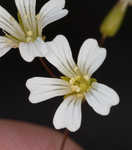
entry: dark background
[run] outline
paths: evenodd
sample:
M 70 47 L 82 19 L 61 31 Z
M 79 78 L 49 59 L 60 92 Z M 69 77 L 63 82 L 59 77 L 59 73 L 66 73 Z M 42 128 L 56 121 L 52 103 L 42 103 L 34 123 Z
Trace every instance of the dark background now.
M 85 103 L 82 107 L 82 113 L 83 119 L 81 128 L 75 133 L 70 136 L 83 147 L 88 150 L 131 150 L 132 148 L 132 104 L 132 75 L 131 71 L 132 57 L 131 50 L 132 52 L 132 8 L 129 7 L 121 29 L 115 37 L 111 39 L 107 39 L 105 42 L 105 46 L 107 49 L 108 54 L 105 63 L 101 67 L 94 75 L 96 79 L 100 82 L 108 85 L 113 88 L 119 93 L 120 97 L 120 104 L 117 106 L 112 108 L 110 115 L 106 117 L 101 116 L 97 114 Z M 39 76 L 49 76 L 43 68 L 39 61 L 36 59 L 31 63 L 24 62 L 19 53 L 19 49 L 13 49 L 8 53 L 4 57 L 0 58 L 0 119 L 5 118 L 25 121 L 34 123 L 53 128 L 52 122 L 53 116 L 57 108 L 62 101 L 62 97 L 49 100 L 45 102 L 38 104 L 33 104 L 29 103 L 28 98 L 29 93 L 25 86 L 26 80 L 32 77 Z M 90 38 L 95 38 L 99 41 L 101 37 L 99 30 L 99 26 L 104 17 L 117 1 L 118 0 L 67 0 L 66 8 L 69 10 L 69 15 L 65 18 L 51 24 L 44 29 L 44 34 L 47 38 L 47 40 L 52 40 L 56 35 L 61 34 L 65 35 L 68 39 L 72 49 L 75 60 L 81 45 L 85 39 Z M 8 10 L 12 15 L 16 17 L 16 9 L 15 5 L 14 0 L 0 0 L 0 4 Z M 37 0 L 37 12 L 46 1 L 44 0 Z M 56 75 L 60 75 L 53 66 L 49 65 L 54 71 Z

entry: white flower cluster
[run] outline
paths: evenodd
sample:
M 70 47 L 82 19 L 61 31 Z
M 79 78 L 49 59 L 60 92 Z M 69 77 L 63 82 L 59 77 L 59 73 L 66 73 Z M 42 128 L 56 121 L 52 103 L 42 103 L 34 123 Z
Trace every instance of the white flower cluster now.
M 49 24 L 67 15 L 68 11 L 64 8 L 65 4 L 65 0 L 51 0 L 46 3 L 42 8 L 38 14 L 35 13 L 36 0 L 15 0 L 16 5 L 18 10 L 18 21 L 15 20 L 5 9 L 0 6 L 0 27 L 5 31 L 5 36 L 0 36 L 0 56 L 2 56 L 8 52 L 12 48 L 19 48 L 21 55 L 25 61 L 30 62 L 36 57 L 44 57 L 64 75 L 59 79 L 55 78 L 37 77 L 32 78 L 27 80 L 26 85 L 30 92 L 29 100 L 33 103 L 38 103 L 49 99 L 58 96 L 64 96 L 64 100 L 60 105 L 55 114 L 53 119 L 53 123 L 56 129 L 60 129 L 65 128 L 73 132 L 77 131 L 80 128 L 82 116 L 81 115 L 81 105 L 85 100 L 92 107 L 94 111 L 101 115 L 108 115 L 111 107 L 119 103 L 119 96 L 114 90 L 107 86 L 103 84 L 97 82 L 95 78 L 92 78 L 93 73 L 101 66 L 104 61 L 106 57 L 106 48 L 100 48 L 96 40 L 94 39 L 87 39 L 83 44 L 78 55 L 77 64 L 74 62 L 69 44 L 67 40 L 63 35 L 58 35 L 53 41 L 47 42 L 43 42 L 42 29 Z

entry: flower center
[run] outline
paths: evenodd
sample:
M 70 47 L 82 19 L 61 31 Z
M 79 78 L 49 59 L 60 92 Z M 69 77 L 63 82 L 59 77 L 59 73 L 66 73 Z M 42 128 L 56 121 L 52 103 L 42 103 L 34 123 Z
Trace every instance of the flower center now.
M 88 92 L 92 87 L 92 83 L 97 81 L 95 80 L 97 79 L 91 78 L 90 79 L 88 75 L 77 75 L 77 76 L 70 78 L 64 76 L 60 78 L 68 82 L 71 88 L 71 93 L 65 96 L 73 95 L 74 94 L 78 97 L 84 97 L 85 92 Z

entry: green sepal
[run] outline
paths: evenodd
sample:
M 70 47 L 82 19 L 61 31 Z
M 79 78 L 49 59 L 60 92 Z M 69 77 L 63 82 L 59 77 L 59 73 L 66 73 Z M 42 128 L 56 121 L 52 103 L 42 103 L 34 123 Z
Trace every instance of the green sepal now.
M 60 78 L 65 81 L 69 82 L 70 78 L 69 78 L 65 76 L 61 76 Z

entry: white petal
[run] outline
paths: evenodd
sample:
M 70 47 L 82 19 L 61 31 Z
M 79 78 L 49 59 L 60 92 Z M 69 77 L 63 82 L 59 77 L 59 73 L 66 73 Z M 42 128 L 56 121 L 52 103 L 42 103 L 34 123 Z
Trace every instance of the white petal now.
M 7 53 L 12 47 L 9 45 L 8 41 L 9 39 L 3 36 L 0 36 L 0 57 L 1 57 Z
M 63 9 L 65 6 L 65 0 L 51 0 L 47 2 L 41 9 L 38 15 L 40 17 L 36 18 L 38 19 L 38 23 L 40 30 L 39 28 L 40 32 L 39 30 L 40 33 L 42 29 L 48 25 L 49 24 L 58 20 L 62 18 L 68 14 L 68 11 L 64 9 L 63 11 Z
M 69 77 L 73 77 L 75 74 L 74 69 L 76 66 L 72 56 L 71 50 L 69 44 L 67 40 L 64 36 L 60 35 L 58 35 L 53 41 L 49 42 L 47 42 L 48 47 L 49 51 L 46 56 L 47 60 L 59 70 L 60 72 Z
M 93 39 L 89 39 L 85 41 L 82 46 L 79 53 L 78 60 L 78 65 L 82 73 L 92 75 L 101 65 L 103 63 L 106 56 L 106 49 L 102 48 L 99 47 L 97 41 Z
M 37 30 L 36 25 L 36 19 L 35 14 L 36 0 L 15 0 L 16 5 L 21 17 L 24 27 L 24 29 L 28 30 L 26 31 L 30 30 L 28 31 L 32 30 L 35 35 L 37 31 L 36 28 Z
M 34 77 L 36 78 L 32 78 L 28 80 L 27 81 L 26 85 L 27 87 L 30 91 L 31 92 L 29 98 L 30 102 L 34 103 L 38 103 L 49 99 L 57 96 L 61 96 L 67 94 L 71 92 L 67 82 L 64 82 L 66 81 L 60 79 L 50 78 Z
M 41 38 L 37 38 L 37 40 L 33 42 L 27 43 L 22 42 L 22 43 L 19 44 L 20 53 L 22 57 L 25 61 L 29 62 L 34 61 L 32 60 L 36 57 L 44 57 L 48 50 L 45 44 L 42 40 Z
M 49 0 L 41 9 L 39 15 L 40 13 L 40 16 L 44 14 L 45 15 L 52 10 L 52 9 L 57 8 L 63 9 L 65 6 L 65 0 Z
M 17 22 L 4 8 L 0 6 L 0 28 L 1 28 L 7 32 L 11 35 L 15 37 L 20 40 L 23 40 L 24 34 L 24 33 L 21 28 Z
M 58 129 L 67 128 L 69 131 L 74 132 L 78 130 L 80 128 L 81 124 L 81 104 L 82 100 L 80 99 L 78 99 L 74 96 L 70 96 L 66 98 L 61 104 L 58 108 L 54 116 L 53 123 L 56 129 Z
M 39 22 L 41 29 L 42 29 L 48 25 L 49 24 L 58 20 L 62 18 L 68 14 L 68 10 L 65 9 L 55 8 L 54 9 L 50 11 L 45 15 L 45 13 L 41 14 L 38 21 L 39 21 Z
M 93 83 L 93 88 L 87 93 L 86 94 L 86 99 L 88 103 L 98 114 L 103 115 L 108 115 L 110 112 L 110 108 L 115 105 L 119 104 L 119 97 L 118 95 L 114 90 L 107 86 L 99 83 Z

